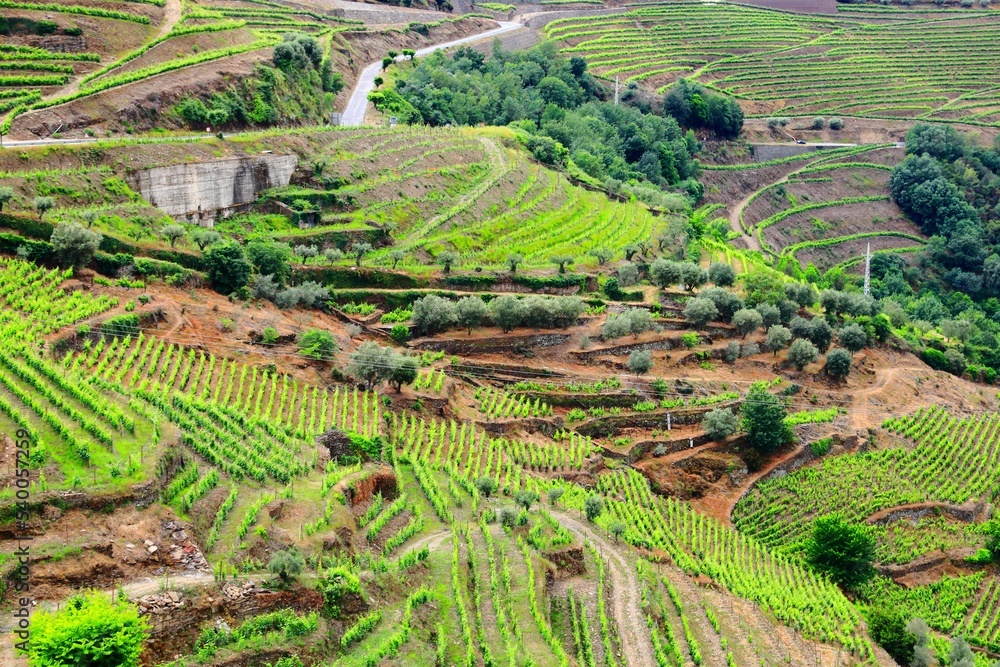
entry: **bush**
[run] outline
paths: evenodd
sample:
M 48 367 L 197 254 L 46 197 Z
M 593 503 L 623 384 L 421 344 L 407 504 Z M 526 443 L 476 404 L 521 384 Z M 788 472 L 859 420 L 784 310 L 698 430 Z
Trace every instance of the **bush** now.
M 683 316 L 686 322 L 697 328 L 702 328 L 718 316 L 718 310 L 712 300 L 706 298 L 698 297 L 689 300 L 683 312 Z
M 718 441 L 722 441 L 734 433 L 735 433 L 739 426 L 739 418 L 730 408 L 716 408 L 706 414 L 703 419 L 702 425 L 709 437 L 713 440 Z
M 268 571 L 278 576 L 283 585 L 296 578 L 304 570 L 305 562 L 301 554 L 295 548 L 290 548 L 278 552 L 273 555 L 268 564 Z
M 89 230 L 76 223 L 58 225 L 52 233 L 50 240 L 55 255 L 60 264 L 77 270 L 89 263 L 99 248 L 103 237 L 99 232 Z
M 787 358 L 800 372 L 807 365 L 815 361 L 818 356 L 818 351 L 815 345 L 811 342 L 805 339 L 800 338 L 793 341 L 789 349 Z
M 136 335 L 138 334 L 140 326 L 139 316 L 135 314 L 122 314 L 112 317 L 104 321 L 101 325 L 101 330 L 102 334 L 112 337 L 124 337 Z
M 430 294 L 414 302 L 412 308 L 412 320 L 419 331 L 424 334 L 431 334 L 446 330 L 458 322 L 456 307 L 454 303 L 436 295 Z
M 299 337 L 298 346 L 301 354 L 306 357 L 318 360 L 329 360 L 338 348 L 335 340 L 333 336 L 329 331 L 317 329 L 309 329 Z
M 843 379 L 849 375 L 852 363 L 851 352 L 842 348 L 835 348 L 826 354 L 826 362 L 825 366 L 827 373 L 836 379 Z
M 841 345 L 850 352 L 855 353 L 863 349 L 868 344 L 868 338 L 864 329 L 856 323 L 853 323 L 840 328 L 837 333 L 838 339 Z
M 818 116 L 813 118 L 811 125 L 811 129 L 816 130 L 822 130 L 826 123 L 825 118 L 821 116 Z
M 832 130 L 838 130 L 842 129 L 844 124 L 842 119 L 838 117 L 834 117 L 829 120 L 829 128 Z
M 404 324 L 400 323 L 393 326 L 389 334 L 393 341 L 401 345 L 406 343 L 410 338 L 410 329 Z
M 647 350 L 636 350 L 631 353 L 626 364 L 629 370 L 637 375 L 641 375 L 647 373 L 652 367 L 652 360 L 651 353 Z
M 740 356 L 740 344 L 736 341 L 729 341 L 724 354 L 724 360 L 728 363 L 734 363 Z
M 137 609 L 121 597 L 114 603 L 103 592 L 93 591 L 70 597 L 59 611 L 39 610 L 33 614 L 28 654 L 32 667 L 61 667 L 69 665 L 113 665 L 117 667 L 137 667 L 150 627 L 148 620 L 139 614 Z
M 639 280 L 639 272 L 635 264 L 628 262 L 623 262 L 617 271 L 618 281 L 621 286 L 626 287 L 635 285 Z
M 875 553 L 875 539 L 867 528 L 849 523 L 841 516 L 835 514 L 817 518 L 814 523 L 812 536 L 806 541 L 805 548 L 806 560 L 819 572 L 828 576 L 835 582 L 848 589 L 853 590 L 865 583 L 875 574 L 872 565 Z

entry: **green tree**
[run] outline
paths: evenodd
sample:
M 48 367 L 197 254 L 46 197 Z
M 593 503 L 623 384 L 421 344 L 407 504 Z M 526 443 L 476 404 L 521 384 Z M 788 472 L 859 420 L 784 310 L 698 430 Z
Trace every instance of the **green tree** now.
M 734 268 L 728 264 L 720 262 L 713 262 L 709 267 L 708 271 L 709 279 L 715 286 L 724 287 L 732 286 L 735 282 L 737 274 Z
M 875 539 L 868 528 L 848 522 L 838 513 L 817 518 L 814 522 L 812 534 L 807 540 L 805 546 L 806 561 L 815 569 L 846 589 L 853 590 L 870 580 L 874 573 L 872 564 L 875 554 Z
M 416 359 L 407 355 L 395 354 L 392 358 L 392 363 L 389 375 L 387 379 L 389 383 L 395 386 L 399 393 L 403 385 L 413 383 L 417 378 L 419 371 L 419 365 Z
M 591 255 L 596 258 L 601 267 L 614 257 L 614 253 L 609 249 L 602 247 L 601 248 L 597 248 L 590 251 Z M 997 265 L 1000 265 L 999 261 Z
M 661 258 L 657 258 L 651 265 L 649 270 L 651 279 L 662 288 L 666 288 L 679 283 L 683 274 L 682 267 L 679 263 Z
M 517 267 L 524 261 L 524 257 L 518 253 L 512 253 L 507 256 L 505 261 L 511 273 L 516 273 Z
M 373 247 L 371 244 L 364 242 L 354 242 L 351 247 L 351 254 L 355 255 L 356 262 L 356 266 L 360 267 L 364 255 L 372 251 Z
M 398 263 L 404 259 L 406 255 L 405 252 L 400 249 L 394 249 L 389 252 L 389 257 L 392 263 L 392 269 L 395 270 Z
M 86 229 L 77 223 L 71 223 L 56 226 L 52 233 L 50 240 L 57 259 L 61 265 L 70 267 L 76 270 L 88 264 L 99 248 L 103 236 L 98 232 Z
M 196 230 L 191 235 L 191 239 L 199 248 L 199 250 L 204 251 L 206 247 L 210 246 L 221 241 L 222 239 L 221 235 L 216 232 L 209 230 Z
M 372 341 L 365 341 L 349 355 L 349 362 L 347 366 L 347 372 L 353 377 L 364 381 L 367 389 L 372 388 L 390 376 L 393 366 L 393 351 L 389 348 L 384 348 Z
M 538 494 L 529 490 L 523 490 L 516 493 L 514 499 L 516 504 L 522 507 L 526 511 L 530 511 L 531 506 L 539 500 Z
M 917 639 L 915 635 L 908 630 L 907 621 L 902 610 L 897 608 L 880 605 L 874 605 L 866 609 L 865 616 L 872 639 L 877 643 L 896 661 L 902 665 L 910 665 L 914 657 L 914 649 Z
M 604 510 L 604 501 L 599 495 L 589 495 L 586 499 L 584 509 L 587 519 L 592 522 L 596 520 Z
M 652 367 L 652 360 L 650 351 L 646 350 L 637 350 L 630 353 L 626 364 L 630 371 L 638 375 L 646 374 Z
M 457 313 L 455 304 L 449 300 L 435 295 L 430 294 L 413 302 L 411 318 L 419 331 L 426 335 L 446 330 L 457 323 Z
M 714 441 L 723 441 L 738 430 L 740 418 L 729 408 L 716 408 L 705 414 L 702 423 L 707 435 Z
M 171 248 L 174 248 L 177 241 L 185 236 L 186 233 L 184 227 L 180 225 L 166 225 L 161 231 L 162 234 L 170 243 Z
M 560 498 L 564 495 L 565 491 L 562 487 L 552 487 L 547 491 L 547 495 L 549 502 L 552 506 L 555 506 Z
M 764 347 L 775 355 L 780 350 L 786 347 L 792 339 L 792 335 L 789 329 L 779 324 L 775 324 L 768 329 L 765 340 Z
M 479 493 L 488 499 L 496 492 L 498 485 L 495 478 L 487 476 L 481 476 L 475 480 L 475 486 Z
M 713 301 L 707 298 L 697 297 L 689 300 L 685 307 L 683 314 L 684 320 L 696 328 L 702 328 L 718 316 L 718 310 Z
M 241 246 L 232 240 L 211 246 L 205 256 L 205 263 L 210 284 L 217 292 L 226 295 L 236 292 L 247 285 L 251 274 L 251 266 Z
M 494 324 L 499 327 L 506 333 L 518 326 L 520 326 L 525 316 L 525 309 L 522 301 L 513 295 L 505 294 L 490 301 L 489 306 L 490 316 Z
M 13 187 L 3 186 L 0 189 L 0 211 L 2 211 L 5 204 L 8 204 L 13 198 L 15 193 Z
M 247 257 L 257 272 L 262 275 L 271 275 L 279 286 L 284 286 L 291 275 L 291 270 L 289 261 L 292 256 L 292 250 L 289 244 L 264 239 L 251 241 L 247 246 Z
M 55 201 L 52 197 L 44 196 L 35 197 L 33 204 L 34 209 L 38 212 L 39 219 L 41 220 L 44 214 L 55 207 Z
M 297 549 L 291 548 L 279 551 L 273 554 L 268 564 L 268 571 L 273 574 L 279 577 L 282 585 L 286 585 L 297 577 L 304 570 L 305 562 L 302 556 Z
M 124 597 L 113 602 L 101 591 L 91 591 L 71 596 L 59 611 L 41 610 L 32 615 L 31 637 L 28 646 L 28 658 L 32 667 L 137 667 L 150 629 L 149 622 Z
M 748 335 L 757 331 L 763 324 L 763 319 L 761 315 L 757 310 L 749 308 L 745 308 L 738 311 L 733 315 L 732 322 L 738 334 L 744 338 Z
M 767 383 L 756 382 L 752 385 L 741 407 L 741 428 L 747 435 L 747 443 L 753 449 L 763 454 L 771 453 L 792 440 L 792 433 L 790 427 L 784 421 L 787 414 L 786 408 L 781 399 L 767 392 Z
M 839 380 L 844 378 L 849 375 L 852 363 L 851 353 L 843 348 L 836 348 L 827 353 L 825 367 L 828 374 L 832 377 Z
M 308 329 L 299 336 L 298 345 L 301 354 L 306 357 L 318 360 L 329 360 L 338 347 L 333 336 L 329 331 L 318 329 Z
M 574 264 L 574 257 L 567 255 L 558 255 L 550 258 L 550 262 L 551 261 L 559 266 L 559 273 L 564 274 L 566 270 L 566 266 Z
M 862 349 L 867 345 L 868 341 L 867 335 L 864 329 L 856 323 L 852 323 L 841 327 L 837 332 L 837 336 L 841 345 L 846 349 L 852 353 L 856 353 Z
M 484 301 L 478 296 L 467 296 L 457 301 L 456 310 L 457 321 L 459 325 L 468 330 L 470 336 L 473 329 L 481 325 L 488 315 L 488 308 Z
M 452 265 L 460 259 L 458 253 L 450 251 L 445 251 L 438 254 L 436 258 L 438 263 L 442 265 L 445 274 L 451 273 L 450 272 Z
M 800 372 L 807 365 L 815 361 L 818 356 L 818 351 L 815 345 L 811 342 L 805 339 L 800 338 L 793 341 L 789 349 L 787 357 L 789 362 L 792 363 Z

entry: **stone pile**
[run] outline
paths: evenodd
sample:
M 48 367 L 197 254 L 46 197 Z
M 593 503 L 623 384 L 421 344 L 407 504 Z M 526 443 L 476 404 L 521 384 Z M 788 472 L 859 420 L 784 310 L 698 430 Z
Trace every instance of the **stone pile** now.
M 144 614 L 162 614 L 172 609 L 182 607 L 186 604 L 185 603 L 182 594 L 176 591 L 168 591 L 163 593 L 148 595 L 141 598 L 137 601 L 140 612 Z

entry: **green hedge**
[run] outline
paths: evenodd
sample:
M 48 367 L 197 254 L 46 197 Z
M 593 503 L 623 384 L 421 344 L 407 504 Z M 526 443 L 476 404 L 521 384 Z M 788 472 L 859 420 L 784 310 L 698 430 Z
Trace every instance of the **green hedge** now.
M 142 257 L 135 257 L 134 262 L 137 274 L 144 276 L 155 276 L 163 278 L 175 275 L 187 275 L 190 271 L 177 263 Z
M 427 281 L 403 274 L 367 268 L 328 267 L 298 267 L 293 272 L 294 282 L 315 281 L 327 287 L 336 289 L 343 288 L 363 288 L 367 287 L 389 289 L 403 289 L 427 286 Z
M 567 274 L 547 277 L 539 277 L 527 275 L 514 275 L 511 280 L 517 284 L 523 285 L 535 290 L 547 288 L 564 288 L 576 286 L 581 291 L 585 291 L 587 278 L 585 275 Z
M 19 235 L 7 232 L 0 232 L 0 253 L 9 254 L 16 254 L 18 249 L 22 247 L 27 248 L 29 252 L 28 259 L 37 263 L 48 263 L 54 258 L 54 251 L 52 245 L 46 241 L 32 240 Z
M 103 252 L 97 252 L 94 257 L 91 263 L 91 267 L 99 273 L 109 277 L 116 277 L 120 269 L 134 264 L 134 257 L 126 253 L 110 254 Z
M 51 236 L 55 226 L 49 222 L 26 216 L 7 213 L 0 213 L 0 227 L 5 227 L 17 231 L 26 236 L 47 241 Z

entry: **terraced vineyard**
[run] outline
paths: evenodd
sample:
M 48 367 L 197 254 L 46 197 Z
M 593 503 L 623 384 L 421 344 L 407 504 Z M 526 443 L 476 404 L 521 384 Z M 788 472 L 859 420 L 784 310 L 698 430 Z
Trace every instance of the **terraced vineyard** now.
M 894 147 L 877 146 L 841 149 L 828 154 L 820 151 L 767 167 L 765 184 L 729 209 L 732 224 L 743 233 L 746 245 L 774 256 L 780 266 L 804 269 L 810 264 L 822 271 L 838 266 L 848 268 L 861 262 L 869 243 L 874 254 L 880 252 L 905 254 L 920 250 L 926 239 L 889 198 L 888 183 L 893 166 L 902 158 L 902 150 Z M 713 168 L 710 164 L 706 169 L 706 181 L 724 183 L 735 170 L 732 166 Z M 756 168 L 751 162 L 745 168 Z
M 971 500 L 989 500 L 995 490 L 1000 474 L 997 464 L 1000 454 L 996 433 L 1000 418 L 996 412 L 957 419 L 941 408 L 928 408 L 910 416 L 890 420 L 884 425 L 887 430 L 912 439 L 914 447 L 898 447 L 825 459 L 817 466 L 803 469 L 787 476 L 762 482 L 735 507 L 733 522 L 740 530 L 769 546 L 788 551 L 799 549 L 816 516 L 837 512 L 854 521 L 861 521 L 878 511 L 906 504 L 938 501 L 959 505 Z M 852 492 L 854 488 L 873 489 L 872 494 L 860 495 Z
M 564 175 L 531 162 L 504 144 L 514 137 L 504 129 L 477 130 L 394 128 L 351 130 L 338 133 L 317 159 L 326 166 L 316 185 L 329 184 L 329 188 L 289 187 L 276 195 L 288 204 L 303 199 L 325 207 L 321 226 L 295 234 L 296 243 L 333 232 L 360 234 L 373 230 L 372 222 L 391 227 L 396 244 L 372 253 L 372 262 L 413 270 L 432 262 L 439 253 L 452 250 L 461 256 L 455 266 L 503 267 L 509 253 L 521 254 L 524 268 L 551 266 L 551 255 L 573 255 L 582 266 L 597 265 L 586 253 L 599 247 L 620 250 L 629 244 L 654 238 L 668 224 L 669 216 L 657 217 L 641 204 L 609 202 L 606 197 L 571 184 Z M 401 260 L 392 260 L 393 250 L 405 253 Z
M 824 18 L 722 4 L 677 3 L 644 5 L 621 15 L 572 18 L 554 21 L 545 28 L 548 37 L 562 41 L 565 53 L 585 56 L 597 75 L 611 79 L 616 76 L 661 91 L 680 76 L 694 79 L 746 102 L 752 115 L 837 115 L 876 118 L 923 118 L 995 125 L 1000 123 L 997 73 L 984 66 L 978 56 L 992 53 L 1000 28 L 981 12 L 954 13 L 929 21 L 892 14 L 892 21 L 870 21 L 860 12 L 847 18 Z

